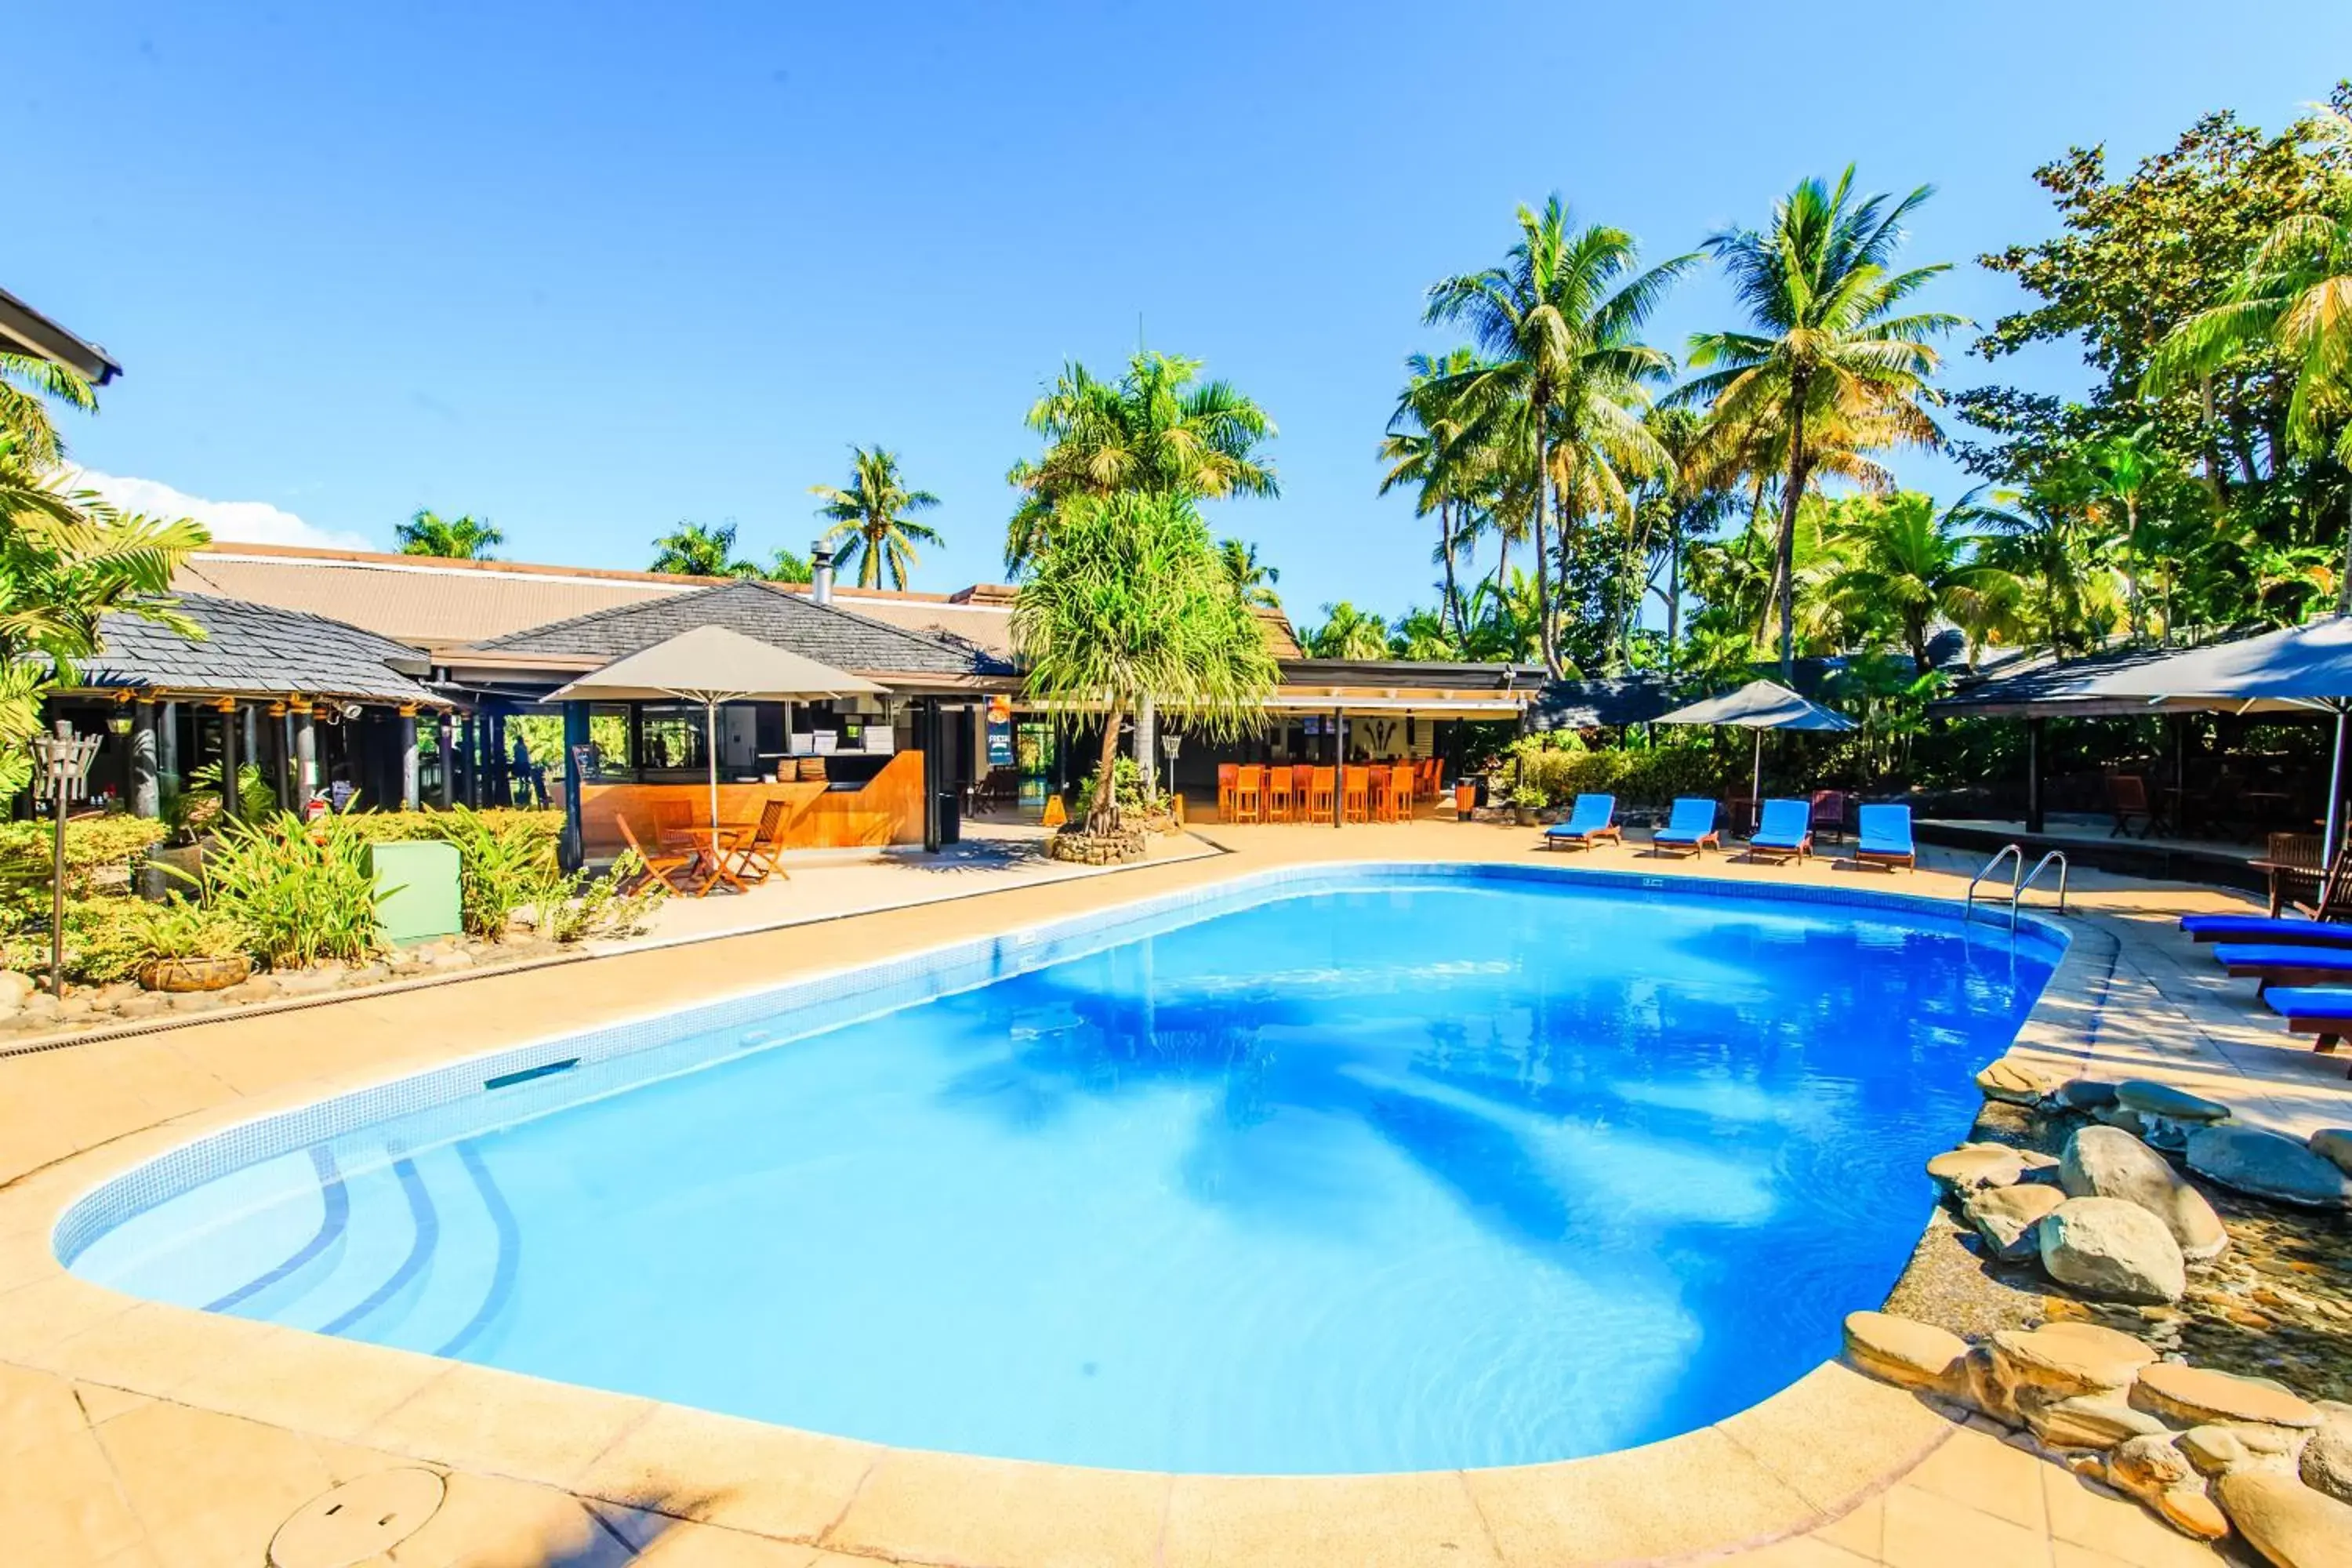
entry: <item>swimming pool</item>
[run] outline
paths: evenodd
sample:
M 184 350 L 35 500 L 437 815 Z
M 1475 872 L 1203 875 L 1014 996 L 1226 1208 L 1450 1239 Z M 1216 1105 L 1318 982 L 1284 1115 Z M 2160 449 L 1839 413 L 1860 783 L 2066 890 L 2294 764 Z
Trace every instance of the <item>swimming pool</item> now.
M 1834 1352 L 1843 1313 L 1878 1302 L 1906 1258 L 1932 1197 L 1920 1164 L 1965 1131 L 1978 1100 L 1969 1073 L 2008 1044 L 2063 951 L 2051 928 L 1966 927 L 1925 900 L 1512 866 L 1294 871 L 471 1061 L 215 1135 L 109 1183 L 68 1212 L 57 1245 L 78 1274 L 137 1294 L 884 1443 L 1074 1463 L 1195 1472 L 1342 1472 L 1532 1463 L 1669 1436 L 1746 1407 Z

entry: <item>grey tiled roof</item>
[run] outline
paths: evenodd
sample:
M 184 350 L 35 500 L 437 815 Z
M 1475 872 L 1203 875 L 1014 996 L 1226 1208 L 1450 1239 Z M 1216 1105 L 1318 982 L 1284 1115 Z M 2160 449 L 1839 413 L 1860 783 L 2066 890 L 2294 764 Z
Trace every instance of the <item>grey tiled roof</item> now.
M 1548 683 L 1525 715 L 1525 726 L 1532 731 L 1579 730 L 1652 721 L 1679 705 L 1676 684 L 1661 676 L 1645 673 L 1579 680 L 1563 680 Z
M 446 708 L 448 702 L 394 666 L 422 671 L 423 655 L 403 644 L 326 617 L 210 595 L 178 595 L 178 610 L 206 633 L 202 640 L 191 640 L 168 628 L 137 616 L 111 613 L 101 619 L 101 653 L 83 664 L 80 684 L 85 688 L 152 689 L 226 694 L 329 696 L 391 704 L 415 702 Z
M 472 645 L 486 653 L 611 659 L 625 657 L 699 626 L 718 625 L 851 673 L 934 674 L 943 676 L 1010 675 L 1013 668 L 999 656 L 971 643 L 923 635 L 754 582 L 743 582 L 600 610 Z

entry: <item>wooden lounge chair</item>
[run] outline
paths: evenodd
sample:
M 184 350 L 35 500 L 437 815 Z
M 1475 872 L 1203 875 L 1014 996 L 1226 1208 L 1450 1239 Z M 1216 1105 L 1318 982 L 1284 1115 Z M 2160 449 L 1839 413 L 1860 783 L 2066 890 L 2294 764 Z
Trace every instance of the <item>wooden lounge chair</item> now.
M 673 850 L 666 847 L 648 851 L 639 841 L 625 816 L 615 817 L 625 846 L 636 855 L 644 869 L 632 885 L 632 889 L 641 888 L 647 879 L 658 882 L 675 895 L 692 896 L 700 890 L 700 885 L 694 882 L 689 874 L 682 886 L 678 877 L 689 873 L 703 861 L 699 850 Z
M 1693 854 L 1702 858 L 1707 847 L 1722 849 L 1717 825 L 1718 808 L 1716 800 L 1695 797 L 1680 797 L 1674 801 L 1668 823 L 1654 831 L 1649 854 Z
M 2273 987 L 2263 993 L 2263 1000 L 2284 1019 L 2289 1032 L 2315 1035 L 2314 1051 L 2331 1055 L 2347 1034 L 2352 1034 L 2352 989 L 2336 986 Z M 2352 1068 L 2347 1068 L 2347 1078 L 2352 1079 Z
M 764 804 L 760 821 L 753 836 L 736 849 L 735 876 L 742 881 L 761 882 L 772 875 L 780 879 L 790 879 L 779 863 L 779 857 L 783 848 L 782 817 L 789 803 L 782 800 L 771 800 Z
M 2265 858 L 2249 864 L 2266 872 L 2268 883 L 2269 914 L 2274 918 L 2284 915 L 2289 908 L 2310 911 L 2320 894 L 2323 879 L 2323 835 L 2297 832 L 2273 832 L 2269 834 Z
M 1826 789 L 1811 793 L 1811 801 L 1812 828 L 1817 837 L 1824 837 L 1842 841 L 1849 826 L 1849 797 L 1843 791 Z
M 1545 848 L 1589 848 L 1601 840 L 1612 840 L 1622 843 L 1622 830 L 1614 821 L 1614 795 L 1603 794 L 1579 794 L 1568 821 L 1554 824 L 1545 831 L 1540 843 Z
M 1859 863 L 1916 870 L 1916 849 L 1913 839 L 1910 807 L 1903 805 L 1866 805 L 1859 807 L 1857 842 L 1853 856 Z
M 1811 856 L 1812 846 L 1809 801 L 1795 799 L 1769 799 L 1763 802 L 1759 826 L 1748 841 L 1747 853 L 1749 859 L 1770 859 L 1781 864 L 1792 858 L 1801 860 Z

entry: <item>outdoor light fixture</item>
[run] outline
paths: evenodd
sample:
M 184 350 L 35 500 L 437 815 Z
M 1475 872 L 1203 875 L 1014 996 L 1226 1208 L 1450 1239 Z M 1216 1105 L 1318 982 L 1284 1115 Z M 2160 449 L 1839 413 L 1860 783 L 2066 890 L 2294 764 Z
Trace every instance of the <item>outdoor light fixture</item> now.
M 225 714 L 236 712 L 237 706 L 236 700 L 233 697 L 224 697 L 217 700 L 213 705 L 216 710 Z
M 30 744 L 37 767 L 33 782 L 36 801 L 47 796 L 54 801 L 53 879 L 50 987 L 53 995 L 62 998 L 62 958 L 64 911 L 65 828 L 69 798 L 86 794 L 86 779 L 101 741 L 97 736 L 78 737 L 68 721 L 58 720 L 53 733 L 37 737 Z
M 1171 730 L 1162 733 L 1160 738 L 1160 743 L 1167 763 L 1169 771 L 1169 792 L 1172 795 L 1175 791 L 1175 769 L 1181 743 L 1182 737 Z
M 118 737 L 128 735 L 133 728 L 133 721 L 130 712 L 118 710 L 108 715 L 104 723 L 109 732 Z

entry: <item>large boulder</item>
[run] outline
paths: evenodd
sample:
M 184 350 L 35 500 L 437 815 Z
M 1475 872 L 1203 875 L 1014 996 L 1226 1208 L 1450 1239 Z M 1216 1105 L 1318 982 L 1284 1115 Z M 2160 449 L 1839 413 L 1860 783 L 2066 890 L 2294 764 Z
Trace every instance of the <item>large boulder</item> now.
M 2015 1185 L 1976 1189 L 1966 1194 L 1961 1202 L 1962 1213 L 1996 1257 L 2006 1262 L 2028 1262 L 2039 1254 L 2035 1227 L 2040 1220 L 2064 1202 L 2067 1194 L 2055 1186 L 2042 1183 L 2021 1183 Z
M 2342 1502 L 2352 1503 L 2352 1404 L 2328 1400 L 2315 1402 L 2322 1418 L 2320 1426 L 2312 1433 L 2301 1457 L 2300 1475 L 2307 1485 Z
M 2189 1261 L 2206 1261 L 2220 1255 L 2229 1245 L 2228 1233 L 2209 1201 L 2161 1155 L 2127 1131 L 2095 1124 L 2077 1130 L 2066 1142 L 2058 1179 L 2067 1195 L 2118 1198 L 2139 1205 L 2165 1223 Z
M 2117 1085 L 2117 1110 L 2137 1116 L 2140 1125 L 2133 1127 L 2103 1115 L 2100 1119 L 2129 1130 L 2162 1149 L 2179 1150 L 2189 1134 L 2200 1127 L 2227 1121 L 2231 1113 L 2228 1106 L 2151 1080 L 2126 1079 Z
M 2057 1091 L 2065 1079 L 2062 1074 L 2006 1056 L 1988 1065 L 1975 1075 L 1975 1082 L 1986 1099 L 2027 1107 L 2035 1106 Z
M 2078 1078 L 2067 1080 L 2057 1091 L 2056 1100 L 2065 1107 L 2086 1114 L 2116 1105 L 2116 1087 L 2112 1081 Z
M 2141 1370 L 2130 1394 L 2130 1404 L 2183 1427 L 2208 1424 L 2252 1424 L 2294 1429 L 2311 1429 L 2321 1425 L 2321 1412 L 2278 1383 L 2182 1363 L 2158 1362 Z
M 2030 1394 L 2052 1401 L 2075 1396 L 2118 1394 L 2131 1385 L 2142 1369 L 2157 1360 L 2156 1352 L 2132 1335 L 2088 1322 L 2062 1321 L 2033 1330 L 2004 1329 L 1994 1331 L 1990 1341 L 1996 1368 L 2012 1393 L 2021 1396 Z
M 1943 1329 L 1886 1313 L 1868 1310 L 1850 1313 L 1843 1322 L 1843 1358 L 1859 1371 L 1899 1386 L 1954 1394 L 1964 1386 L 1963 1360 L 1969 1349 L 1965 1342 Z
M 2242 1468 L 2261 1467 L 2292 1474 L 2296 1467 L 2296 1446 L 2303 1434 L 2271 1426 L 2207 1424 L 2195 1426 L 2178 1436 L 2177 1445 L 2200 1473 L 2211 1478 Z
M 1929 1176 L 1948 1189 L 1962 1194 L 1979 1188 L 2010 1186 L 2023 1179 L 2026 1164 L 2019 1150 L 1997 1143 L 1969 1143 L 1929 1159 L 1926 1168 Z
M 2160 1420 L 2112 1396 L 2075 1395 L 2047 1403 L 2036 1401 L 2026 1405 L 2021 1412 L 2029 1427 L 2041 1441 L 2051 1447 L 2102 1449 L 2112 1447 L 2133 1437 L 2144 1436 L 2163 1436 L 2168 1430 Z
M 2329 1161 L 2348 1174 L 2352 1174 L 2352 1129 L 2326 1129 L 2313 1132 L 2306 1142 L 2306 1146 L 2315 1153 Z
M 2149 1304 L 2169 1303 L 2179 1299 L 2186 1288 L 2185 1263 L 2179 1245 L 2162 1222 L 2137 1205 L 2115 1197 L 2071 1197 L 2038 1223 L 2037 1237 L 2042 1266 L 2054 1280 L 2098 1299 Z
M 2352 1205 L 2352 1174 L 2294 1140 L 2258 1129 L 2236 1126 L 2201 1128 L 2188 1138 L 2184 1155 L 2190 1169 L 2224 1186 L 2284 1204 L 2318 1209 L 2333 1209 Z
M 2214 1494 L 2241 1535 L 2276 1568 L 2352 1568 L 2352 1506 L 2309 1488 L 2292 1476 L 2250 1467 L 2228 1472 L 2213 1484 Z
M 2105 1468 L 2105 1480 L 2116 1489 L 2141 1500 L 2174 1527 L 2200 1539 L 2214 1540 L 2228 1534 L 2228 1523 L 2209 1495 L 2203 1479 L 2168 1436 L 2143 1435 L 2126 1439 L 2107 1454 Z

